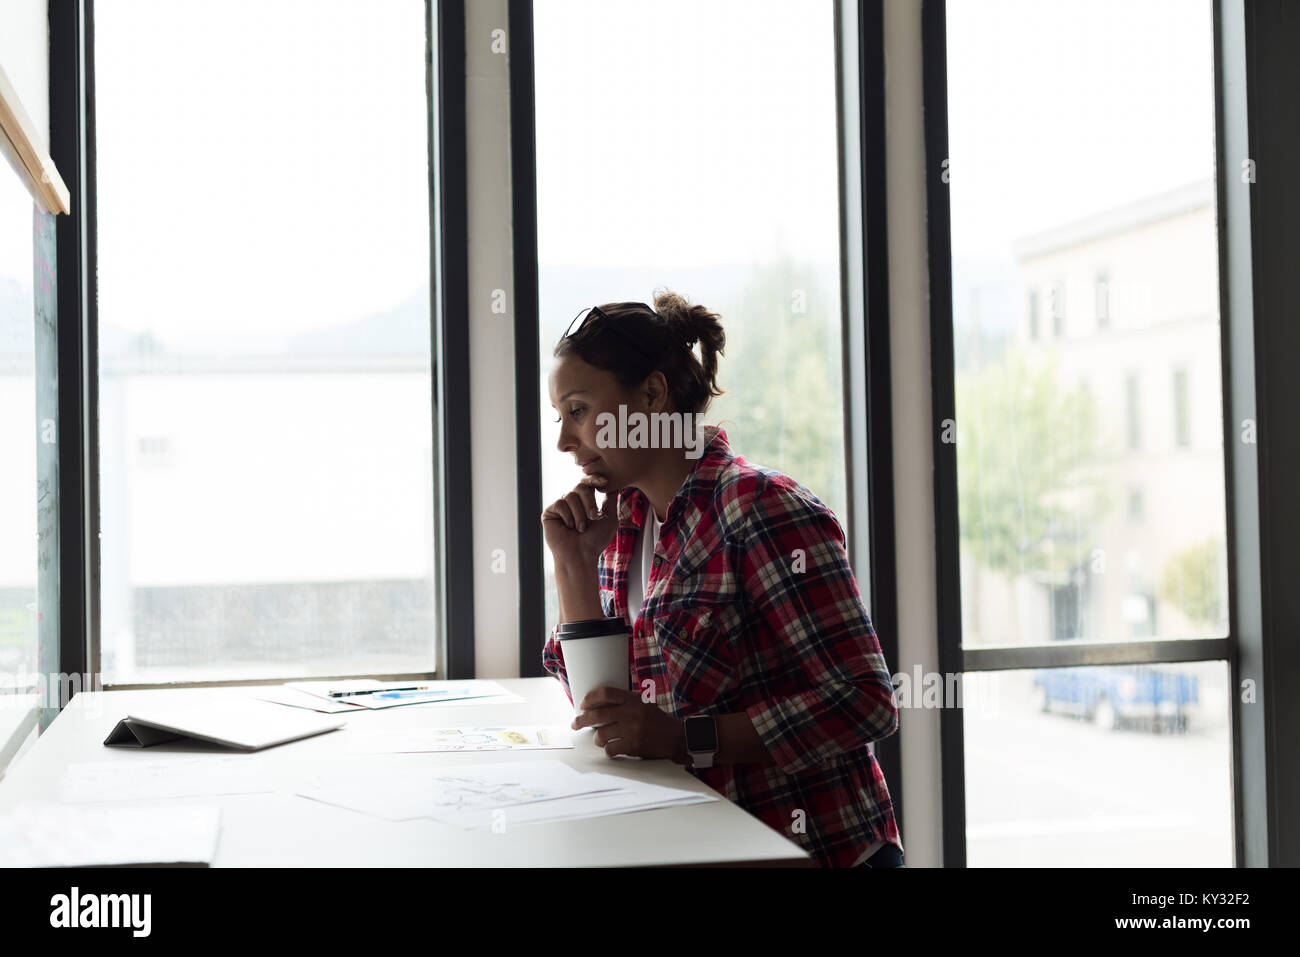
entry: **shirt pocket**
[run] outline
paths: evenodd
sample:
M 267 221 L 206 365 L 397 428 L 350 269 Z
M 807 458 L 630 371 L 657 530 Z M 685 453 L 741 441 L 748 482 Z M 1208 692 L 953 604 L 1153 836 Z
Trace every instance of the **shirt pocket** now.
M 671 695 L 680 713 L 691 714 L 705 711 L 726 698 L 736 686 L 739 662 L 733 638 L 722 626 L 716 605 L 701 603 L 693 607 L 670 610 L 654 618 L 655 636 L 664 659 Z

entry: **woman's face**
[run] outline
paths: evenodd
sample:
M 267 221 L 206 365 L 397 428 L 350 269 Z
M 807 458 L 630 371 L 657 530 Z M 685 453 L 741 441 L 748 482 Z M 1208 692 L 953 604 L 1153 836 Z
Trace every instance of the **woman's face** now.
M 633 484 L 647 471 L 651 464 L 646 448 L 602 448 L 596 443 L 601 413 L 609 412 L 617 421 L 620 404 L 626 404 L 628 412 L 647 411 L 648 403 L 662 406 L 662 398 L 657 403 L 653 395 L 648 398 L 637 389 L 622 387 L 610 372 L 592 366 L 573 353 L 556 360 L 549 377 L 550 402 L 559 415 L 558 450 L 572 456 L 584 473 L 604 476 L 608 481 L 607 490 L 620 489 Z

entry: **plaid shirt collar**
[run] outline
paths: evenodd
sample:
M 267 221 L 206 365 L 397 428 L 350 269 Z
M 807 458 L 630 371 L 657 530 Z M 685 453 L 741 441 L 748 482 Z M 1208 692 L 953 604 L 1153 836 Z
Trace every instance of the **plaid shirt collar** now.
M 703 430 L 706 442 L 701 456 L 671 501 L 663 524 L 665 528 L 673 524 L 675 515 L 680 512 L 683 519 L 683 528 L 693 528 L 714 496 L 717 479 L 724 468 L 734 459 L 724 430 L 716 426 L 705 426 Z M 618 505 L 619 529 L 637 531 L 642 528 L 650 507 L 648 499 L 642 491 L 633 486 L 620 491 Z

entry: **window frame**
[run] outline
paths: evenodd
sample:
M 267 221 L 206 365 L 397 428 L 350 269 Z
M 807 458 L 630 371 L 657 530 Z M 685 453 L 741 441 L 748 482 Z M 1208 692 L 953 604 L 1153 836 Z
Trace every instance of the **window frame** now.
M 1245 706 L 1238 692 L 1246 675 L 1263 688 L 1284 687 L 1285 668 L 1296 668 L 1300 652 L 1281 643 L 1282 624 L 1300 617 L 1294 597 L 1283 607 L 1266 607 L 1269 582 L 1281 584 L 1300 574 L 1300 558 L 1264 537 L 1261 516 L 1284 509 L 1294 523 L 1299 507 L 1268 489 L 1287 487 L 1283 472 L 1297 468 L 1296 442 L 1287 436 L 1284 452 L 1268 464 L 1239 439 L 1233 422 L 1255 414 L 1257 377 L 1266 367 L 1283 368 L 1282 350 L 1256 347 L 1255 330 L 1265 330 L 1281 339 L 1286 336 L 1285 257 L 1295 258 L 1297 239 L 1286 223 L 1294 220 L 1300 200 L 1281 183 L 1268 203 L 1260 197 L 1258 182 L 1247 193 L 1229 189 L 1227 156 L 1279 163 L 1300 144 L 1300 133 L 1279 130 L 1286 107 L 1270 90 L 1292 89 L 1300 74 L 1283 52 L 1298 39 L 1296 22 L 1275 9 L 1238 0 L 1213 0 L 1215 137 L 1225 481 L 1230 615 L 1227 637 L 1114 641 L 974 649 L 962 648 L 955 446 L 934 440 L 940 660 L 944 669 L 966 672 L 1073 666 L 1213 661 L 1228 663 L 1233 812 L 1234 867 L 1294 862 L 1300 854 L 1300 831 L 1279 813 L 1300 798 L 1293 783 L 1285 796 L 1276 781 L 1296 781 L 1299 758 L 1281 748 L 1272 728 L 1296 727 L 1300 704 L 1261 697 L 1261 706 Z M 940 160 L 947 156 L 946 0 L 923 0 L 923 68 L 931 304 L 932 388 L 936 421 L 955 416 L 950 205 L 948 191 L 940 176 Z M 960 709 L 945 709 L 942 716 L 944 866 L 966 866 L 963 721 Z M 1266 428 L 1266 413 L 1300 399 L 1294 375 L 1273 375 L 1269 402 L 1259 401 L 1257 448 L 1283 439 Z M 1264 233 L 1271 242 L 1269 264 L 1256 258 L 1250 243 Z M 1266 302 L 1258 289 L 1265 276 L 1269 287 Z M 1257 61 L 1255 54 L 1266 46 L 1269 58 Z M 1261 210 L 1273 214 L 1262 228 Z
M 1235 619 L 1226 637 L 1109 641 L 1077 641 L 976 649 L 963 647 L 957 487 L 957 446 L 943 441 L 937 428 L 933 448 L 935 459 L 936 547 L 940 666 L 945 672 L 1008 671 L 1038 668 L 1210 661 L 1227 662 L 1232 669 L 1231 687 L 1238 685 Z M 940 164 L 948 155 L 948 74 L 945 0 L 922 1 L 923 92 L 926 134 L 926 196 L 930 255 L 931 323 L 931 385 L 936 421 L 956 418 L 956 366 L 953 353 L 952 261 L 952 211 Z M 941 719 L 941 761 L 943 769 L 944 866 L 966 867 L 966 810 L 965 723 L 960 709 L 944 709 Z M 1242 863 L 1242 834 L 1234 825 L 1235 864 Z M 1227 308 L 1220 310 L 1223 333 L 1238 321 Z M 1216 68 L 1216 114 L 1223 95 L 1223 72 Z M 1238 725 L 1236 694 L 1231 699 L 1230 736 Z M 1225 469 L 1231 464 L 1231 442 L 1225 442 Z M 1240 808 L 1240 781 L 1234 785 L 1234 806 Z M 1215 4 L 1216 50 L 1221 9 Z M 1239 767 L 1238 750 L 1233 746 L 1230 766 Z M 1231 484 L 1225 486 L 1230 516 L 1232 511 Z M 1215 136 L 1222 153 L 1221 126 Z M 1236 608 L 1235 592 L 1230 594 L 1230 606 Z M 1222 187 L 1222 166 L 1219 162 L 1219 191 Z M 1226 242 L 1220 225 L 1219 246 Z
M 66 673 L 89 675 L 87 691 L 276 684 L 293 680 L 367 677 L 383 680 L 415 678 L 468 678 L 474 675 L 472 524 L 470 510 L 451 504 L 468 501 L 470 493 L 469 385 L 465 127 L 464 0 L 424 0 L 430 231 L 431 337 L 435 557 L 437 617 L 437 664 L 435 671 L 327 676 L 286 674 L 274 678 L 103 684 L 101 673 L 98 418 L 98 351 L 94 27 L 95 0 L 74 0 L 49 6 L 51 154 L 59 168 L 68 170 L 72 213 L 58 237 L 59 364 L 59 443 L 61 447 L 61 668 Z M 439 46 L 435 72 L 432 46 L 435 35 Z

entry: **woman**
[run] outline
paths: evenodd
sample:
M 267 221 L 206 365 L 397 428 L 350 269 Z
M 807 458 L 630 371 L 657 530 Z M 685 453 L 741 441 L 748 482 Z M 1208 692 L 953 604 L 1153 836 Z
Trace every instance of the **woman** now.
M 540 519 L 554 559 L 560 622 L 615 616 L 632 624 L 631 689 L 598 689 L 579 702 L 574 729 L 598 724 L 593 740 L 609 754 L 671 759 L 808 851 L 820 866 L 901 866 L 901 843 L 884 777 L 867 744 L 895 733 L 899 714 L 889 672 L 847 560 L 843 531 L 829 508 L 793 479 L 732 454 L 724 430 L 707 426 L 697 438 L 691 430 L 716 394 L 717 359 L 726 342 L 718 315 L 666 291 L 653 304 L 622 302 L 595 308 L 556 345 L 548 391 L 560 425 L 558 449 L 572 455 L 585 474 L 572 491 L 546 508 Z M 569 690 L 561 649 L 554 631 L 543 648 L 544 666 Z M 636 421 L 680 424 L 669 442 L 625 428 Z M 687 752 L 687 718 L 693 718 L 691 754 Z

